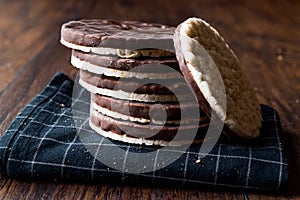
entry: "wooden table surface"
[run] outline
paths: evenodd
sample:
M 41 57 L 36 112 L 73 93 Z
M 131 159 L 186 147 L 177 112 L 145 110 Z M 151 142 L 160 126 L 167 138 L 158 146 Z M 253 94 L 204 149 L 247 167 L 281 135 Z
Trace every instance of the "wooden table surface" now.
M 194 1 L 157 0 L 147 1 L 130 0 L 114 1 L 109 0 L 93 1 L 82 1 L 66 0 L 62 1 L 44 0 L 31 0 L 27 1 L 9 0 L 0 0 L 0 133 L 2 134 L 17 114 L 47 83 L 56 72 L 61 71 L 74 78 L 77 72 L 70 64 L 70 50 L 62 46 L 59 42 L 61 24 L 72 19 L 89 18 L 106 18 L 136 20 L 140 20 L 148 22 L 157 22 L 176 25 L 190 16 L 196 16 L 205 19 L 218 29 L 236 53 L 256 92 L 260 102 L 274 107 L 281 116 L 287 150 L 291 165 L 290 194 L 286 195 L 243 193 L 200 191 L 184 189 L 166 189 L 132 186 L 92 185 L 73 183 L 52 183 L 39 181 L 17 180 L 1 176 L 0 181 L 0 198 L 11 199 L 95 199 L 214 199 L 266 199 L 281 199 L 299 195 L 300 183 L 300 62 L 300 1 L 261 0 L 243 1 L 234 0 Z

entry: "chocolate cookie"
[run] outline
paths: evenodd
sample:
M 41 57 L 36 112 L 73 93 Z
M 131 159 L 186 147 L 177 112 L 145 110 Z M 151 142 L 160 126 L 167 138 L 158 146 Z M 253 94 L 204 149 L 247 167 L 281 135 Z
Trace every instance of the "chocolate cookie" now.
M 82 60 L 72 55 L 71 59 L 71 63 L 73 66 L 83 70 L 86 70 L 95 74 L 105 75 L 107 76 L 123 78 L 127 78 L 148 79 L 158 79 L 162 80 L 171 79 L 175 79 L 182 78 L 182 74 L 164 65 L 153 64 L 149 64 L 141 65 L 137 67 L 134 67 L 130 70 L 121 70 L 102 66 L 93 64 L 89 62 Z
M 198 134 L 196 136 L 194 142 L 201 142 L 205 136 L 208 127 L 207 125 L 199 126 L 180 126 L 181 136 L 174 140 L 174 138 L 178 132 L 179 128 L 178 126 L 153 126 L 143 125 L 126 121 L 116 120 L 112 118 L 103 115 L 95 110 L 91 110 L 90 117 L 90 127 L 98 133 L 106 137 L 117 140 L 125 142 L 141 144 L 154 145 L 160 145 L 164 146 L 169 145 L 176 145 L 189 144 L 193 142 L 193 141 L 186 140 L 185 134 L 190 134 L 191 132 L 196 130 Z M 169 142 L 173 140 L 171 144 Z
M 61 32 L 61 43 L 70 48 L 80 50 L 86 52 L 92 52 L 103 55 L 116 55 L 122 57 L 139 57 L 144 56 L 155 57 L 172 56 L 174 51 L 173 43 L 172 41 L 175 28 L 170 26 L 159 24 L 138 22 L 136 21 L 120 21 L 112 20 L 90 19 L 85 20 L 71 21 L 62 25 Z
M 148 58 L 131 59 L 127 58 L 121 58 L 114 56 L 105 56 L 92 53 L 87 53 L 72 49 L 72 57 L 74 57 L 82 61 L 84 61 L 90 63 L 94 65 L 99 66 L 115 69 L 124 71 L 128 71 L 139 66 L 144 65 L 148 65 L 149 67 L 149 69 L 146 68 L 144 69 L 146 73 L 152 73 L 156 70 L 151 67 L 154 65 L 160 65 L 165 65 L 172 68 L 181 73 L 178 63 L 175 56 L 170 57 Z M 154 64 L 150 65 L 148 64 Z
M 143 123 L 163 124 L 167 124 L 174 125 L 194 123 L 198 121 L 201 124 L 209 124 L 209 119 L 204 115 L 203 111 L 200 111 L 200 118 L 194 118 L 188 113 L 192 113 L 196 109 L 200 109 L 198 104 L 188 102 L 184 104 L 175 103 L 157 104 L 152 104 L 139 102 L 127 101 L 116 99 L 109 97 L 99 95 L 91 94 L 91 102 L 92 108 L 105 115 L 109 116 L 113 118 L 131 121 Z M 165 112 L 162 114 L 160 113 Z
M 80 78 L 87 83 L 100 88 L 104 88 L 112 90 L 121 90 L 127 92 L 133 92 L 139 94 L 145 94 L 168 95 L 175 95 L 172 91 L 176 91 L 178 95 L 179 94 L 187 94 L 188 87 L 183 79 L 175 79 L 168 81 L 163 81 L 164 85 L 156 84 L 156 80 L 148 81 L 154 83 L 144 84 L 139 79 L 131 78 L 125 78 L 119 79 L 121 78 L 110 77 L 103 75 L 94 74 L 84 70 L 80 70 Z
M 111 97 L 118 99 L 131 100 L 131 101 L 148 102 L 177 102 L 179 98 L 183 101 L 187 101 L 192 99 L 190 98 L 194 98 L 189 94 L 175 95 L 166 95 L 146 94 L 141 94 L 129 92 L 127 92 L 119 90 L 112 90 L 104 88 L 100 88 L 90 84 L 81 79 L 79 79 L 79 84 L 90 92 L 94 94 L 98 94 Z
M 127 100 L 145 102 L 171 102 L 184 101 L 188 101 L 193 98 L 192 93 L 184 91 L 178 85 L 179 89 L 175 88 L 176 95 L 170 92 L 168 88 L 164 88 L 157 84 L 144 85 L 139 89 L 138 87 L 137 90 L 139 92 L 146 92 L 144 93 L 139 93 L 135 92 L 135 88 L 131 91 L 127 92 L 118 88 L 107 88 L 111 85 L 114 85 L 114 83 L 109 83 L 109 79 L 107 79 L 101 83 L 96 76 L 96 82 L 93 82 L 94 79 L 84 76 L 79 78 L 79 84 L 90 92 L 94 94 L 98 94 L 111 97 L 118 99 L 122 99 Z M 121 86 L 127 90 L 131 90 L 125 85 Z M 156 89 L 165 90 L 162 92 L 156 91 Z M 107 86 L 105 88 L 99 86 Z

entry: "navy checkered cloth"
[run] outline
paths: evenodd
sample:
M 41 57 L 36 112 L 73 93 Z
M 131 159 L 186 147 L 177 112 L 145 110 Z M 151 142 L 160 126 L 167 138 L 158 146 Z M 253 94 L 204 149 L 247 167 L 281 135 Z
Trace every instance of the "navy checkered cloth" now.
M 146 146 L 130 145 L 120 142 L 113 142 L 117 146 L 125 152 L 123 156 L 117 155 L 113 148 L 112 141 L 99 135 L 89 128 L 87 116 L 81 115 L 75 115 L 72 111 L 72 95 L 73 81 L 63 74 L 58 72 L 41 93 L 32 100 L 14 120 L 0 140 L 0 172 L 10 177 L 60 181 L 69 181 L 93 183 L 131 184 L 146 185 L 175 186 L 193 188 L 229 189 L 264 191 L 283 191 L 287 189 L 288 177 L 288 162 L 281 141 L 281 127 L 278 115 L 274 109 L 262 105 L 263 124 L 261 137 L 253 141 L 252 145 L 241 144 L 220 140 L 205 157 L 199 160 L 199 145 L 193 145 L 174 162 L 163 168 L 155 170 L 156 164 L 154 159 L 152 171 L 146 173 L 134 174 L 126 172 L 127 165 L 126 156 L 129 152 L 143 153 L 158 150 L 154 146 Z M 100 162 L 99 156 L 108 159 L 115 159 L 117 163 L 123 163 L 122 170 L 117 170 Z M 83 107 L 88 105 L 78 101 L 77 103 Z M 94 153 L 88 149 L 95 149 Z M 81 124 L 80 128 L 75 126 Z

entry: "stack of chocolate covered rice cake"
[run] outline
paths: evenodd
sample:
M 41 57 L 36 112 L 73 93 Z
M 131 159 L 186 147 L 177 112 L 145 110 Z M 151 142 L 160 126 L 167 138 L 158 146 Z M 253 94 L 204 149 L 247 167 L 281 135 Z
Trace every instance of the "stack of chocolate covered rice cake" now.
M 201 142 L 205 135 L 210 120 L 201 111 L 198 103 L 181 74 L 174 51 L 173 38 L 175 28 L 169 26 L 130 21 L 88 20 L 69 21 L 62 26 L 61 39 L 62 44 L 72 49 L 71 64 L 80 70 L 80 85 L 91 92 L 90 127 L 98 133 L 112 139 L 130 143 L 152 145 L 179 145 L 193 142 L 185 137 L 174 138 L 180 129 L 180 133 L 187 135 L 197 131 L 194 142 Z M 197 111 L 199 115 L 188 114 Z

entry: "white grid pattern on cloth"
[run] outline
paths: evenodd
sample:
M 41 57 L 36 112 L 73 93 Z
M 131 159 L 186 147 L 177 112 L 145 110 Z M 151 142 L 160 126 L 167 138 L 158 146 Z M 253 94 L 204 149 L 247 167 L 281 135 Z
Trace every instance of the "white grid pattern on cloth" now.
M 50 132 L 53 129 L 49 128 L 47 132 L 44 134 L 37 147 L 37 149 L 34 154 L 33 157 L 31 168 L 31 176 L 35 175 L 34 174 L 34 166 L 35 160 L 38 154 L 40 148 L 44 140 Z M 53 125 L 54 128 L 59 121 L 59 118 L 58 117 Z M 62 112 L 66 112 L 68 110 L 66 109 Z
M 246 180 L 246 185 L 244 186 L 248 187 L 249 181 L 249 179 L 251 168 L 252 152 L 251 147 L 249 147 L 249 157 L 248 166 Z
M 279 136 L 278 123 L 276 118 L 276 114 L 275 109 L 273 113 L 273 117 L 275 124 L 276 133 L 276 137 L 278 144 L 278 146 L 280 150 L 279 151 L 280 160 L 279 167 L 280 165 L 279 173 L 278 182 L 277 189 L 279 190 L 281 184 L 282 174 L 282 164 L 283 166 L 282 157 L 281 144 Z
M 43 137 L 43 138 L 30 135 L 19 135 L 22 137 L 29 137 L 37 139 L 46 140 L 50 140 L 55 142 L 59 142 L 63 144 L 71 144 L 51 138 L 49 138 Z M 205 155 L 216 156 L 233 158 L 242 159 L 248 159 L 248 157 L 244 156 L 240 156 L 226 155 L 214 154 L 211 153 L 207 154 L 202 154 Z M 279 162 L 270 160 L 256 158 L 252 158 L 252 160 L 260 161 L 265 162 L 279 164 L 286 165 L 286 163 Z M 44 123 L 32 120 L 31 122 L 35 123 L 39 123 L 40 125 L 52 127 L 54 125 L 51 125 Z M 270 146 L 268 147 L 261 147 L 259 148 L 263 149 L 273 148 L 281 150 L 281 147 Z M 70 115 L 66 114 L 66 112 L 64 112 L 59 115 L 67 117 L 73 117 Z M 276 129 L 277 136 L 277 140 L 279 140 L 278 131 L 277 127 Z M 274 113 L 274 117 L 273 115 L 274 120 L 276 120 L 276 113 Z M 91 131 L 82 127 L 81 127 L 82 130 Z M 65 127 L 64 125 L 60 126 L 56 125 L 55 127 Z M 188 152 L 192 154 L 197 154 L 197 152 Z M 52 101 L 53 102 L 60 106 L 60 105 L 58 102 Z M 99 143 L 90 143 L 91 146 Z M 44 110 L 42 111 L 46 112 L 51 113 L 50 111 Z M 102 145 L 108 146 L 111 144 L 103 144 Z M 126 148 L 127 146 L 125 145 L 123 146 L 120 147 Z M 173 150 L 173 151 L 178 152 L 177 150 Z M 268 121 L 272 121 L 270 120 L 265 120 Z M 275 138 L 271 138 L 269 139 L 273 139 Z M 184 152 L 180 152 L 178 153 L 182 153 Z M 80 119 L 84 120 L 83 118 Z M 33 119 L 32 116 L 31 119 Z M 77 144 L 80 145 L 80 144 L 81 143 Z M 90 145 L 89 144 L 85 144 L 88 145 Z M 74 116 L 77 117 L 79 116 Z M 12 131 L 14 130 L 9 130 Z
M 244 159 L 249 159 L 258 161 L 271 163 L 283 165 L 286 165 L 286 163 L 263 159 L 253 158 L 245 156 L 241 156 L 225 155 L 221 154 L 221 149 L 219 146 L 218 154 L 212 154 L 210 153 L 206 155 L 213 156 L 214 156 L 218 158 L 223 157 L 229 158 Z M 54 138 L 47 138 L 47 133 L 43 136 L 45 137 L 41 137 L 33 136 L 35 137 L 24 135 L 20 135 L 23 137 L 30 137 L 41 140 L 42 141 L 46 140 L 50 140 L 58 143 L 65 144 L 70 145 L 68 146 L 75 145 L 81 145 L 80 143 L 76 143 L 74 139 L 72 142 L 65 142 L 53 139 Z M 35 164 L 47 165 L 60 166 L 61 168 L 62 164 L 60 163 L 54 163 L 40 162 L 36 161 L 33 159 L 32 161 L 26 160 L 22 160 L 22 162 L 31 163 L 32 167 Z M 84 167 L 82 168 L 78 166 L 71 165 L 67 165 L 63 164 L 64 167 L 69 168 L 80 169 L 84 170 L 97 171 L 107 171 L 105 170 L 97 169 L 93 167 L 91 168 Z M 178 180 L 183 181 L 183 185 L 186 182 L 195 182 L 200 183 L 211 184 L 213 183 L 202 181 L 186 179 L 185 175 L 184 174 L 184 178 L 176 178 L 176 180 Z M 152 174 L 152 179 L 160 178 L 173 179 L 175 178 L 170 177 L 158 176 L 154 174 Z M 198 155 L 198 152 L 186 152 L 186 154 L 191 154 Z M 232 187 L 236 187 L 236 185 L 224 184 L 226 185 L 224 186 Z M 216 182 L 212 184 L 218 186 L 225 185 L 221 184 Z M 109 144 L 101 143 L 101 146 L 109 146 L 112 144 Z M 188 161 L 186 161 L 184 167 L 186 171 Z M 129 146 L 125 145 L 119 147 L 126 147 L 128 151 L 129 150 Z M 66 109 L 62 114 L 64 116 L 70 116 L 65 113 Z M 90 146 L 91 145 L 100 144 L 98 143 L 90 143 Z M 120 173 L 120 172 L 112 170 L 109 171 L 113 172 Z M 150 176 L 148 175 L 142 174 L 139 176 Z M 216 165 L 219 161 L 219 159 L 216 159 Z M 18 160 L 12 159 L 9 160 L 13 161 L 17 161 Z M 249 189 L 254 188 L 256 187 L 252 187 L 248 186 Z M 173 149 L 168 151 L 177 151 Z M 122 173 L 122 177 L 124 178 L 124 173 Z M 89 132 L 91 130 L 85 129 Z M 83 126 L 81 128 L 84 130 Z M 84 122 L 87 123 L 87 120 Z M 54 123 L 53 128 L 55 125 Z M 100 147 L 100 145 L 97 146 Z M 67 150 L 65 153 L 66 154 Z M 125 157 L 126 159 L 126 154 Z
M 66 161 L 66 157 L 67 157 L 69 151 L 74 143 L 75 143 L 79 136 L 78 132 L 77 131 L 73 139 L 69 144 L 67 147 L 66 151 L 65 151 L 61 165 L 61 179 L 63 179 L 64 175 L 64 169 Z M 86 119 L 79 128 L 81 129 L 84 125 L 86 122 L 87 124 L 88 119 Z M 78 99 L 74 99 L 76 100 L 72 103 L 75 104 L 80 100 Z M 80 95 L 82 95 L 83 91 L 82 89 Z
M 243 185 L 236 185 L 230 184 L 216 183 L 216 184 L 212 182 L 197 180 L 186 179 L 182 178 L 178 178 L 166 176 L 161 176 L 155 175 L 154 179 L 165 179 L 179 181 L 183 182 L 198 183 L 210 185 L 223 186 L 235 188 L 245 188 L 245 186 Z M 59 163 L 53 163 L 36 161 L 36 162 L 33 163 L 36 164 L 47 166 L 50 166 L 61 167 L 61 164 Z M 83 170 L 87 171 L 91 171 L 91 168 L 87 167 L 83 167 L 74 165 L 65 165 L 66 168 Z M 33 161 L 27 160 L 22 160 L 10 158 L 10 161 L 22 162 L 30 164 L 32 164 Z M 274 189 L 257 187 L 252 186 L 248 186 L 247 188 L 252 189 L 257 189 L 262 190 L 260 189 L 268 190 L 272 190 Z M 153 177 L 153 175 L 147 174 L 138 174 L 137 176 L 154 178 Z M 104 169 L 95 168 L 94 171 L 107 172 L 107 171 L 108 170 Z M 111 169 L 110 168 L 110 172 L 115 173 L 121 174 L 123 173 L 117 170 Z
M 259 147 L 259 149 L 277 149 L 279 152 L 279 160 L 256 158 L 252 156 L 252 151 L 250 148 L 248 156 L 230 155 L 225 154 L 222 150 L 222 144 L 219 144 L 218 149 L 218 153 L 208 153 L 206 156 L 216 157 L 215 170 L 215 179 L 211 182 L 187 178 L 187 173 L 189 166 L 189 159 L 190 155 L 198 156 L 199 152 L 188 151 L 186 152 L 178 151 L 185 155 L 183 171 L 183 178 L 158 175 L 154 172 L 150 174 L 139 174 L 135 176 L 150 177 L 154 184 L 156 179 L 163 179 L 181 181 L 183 185 L 187 182 L 192 183 L 199 183 L 216 186 L 224 186 L 238 188 L 261 189 L 261 187 L 248 186 L 248 180 L 251 169 L 251 162 L 255 161 L 279 165 L 279 169 L 278 190 L 281 184 L 282 172 L 283 166 L 287 166 L 287 163 L 283 162 L 282 148 L 280 143 L 279 132 L 277 125 L 276 113 L 274 110 L 273 119 L 268 119 L 264 121 L 275 121 L 276 126 L 275 126 L 273 131 L 276 132 L 276 136 L 278 147 L 276 146 Z M 69 114 L 70 108 L 65 108 L 62 113 L 57 114 L 58 118 L 51 124 L 36 121 L 34 117 L 25 117 L 21 115 L 17 116 L 18 119 L 25 118 L 29 119 L 30 123 L 35 123 L 48 128 L 42 137 L 31 135 L 20 134 L 19 138 L 23 137 L 30 138 L 33 140 L 37 140 L 37 149 L 32 160 L 9 158 L 9 161 L 20 162 L 29 164 L 31 167 L 31 177 L 35 174 L 33 170 L 35 165 L 62 167 L 61 176 L 63 179 L 63 169 L 66 168 L 89 171 L 93 180 L 94 178 L 94 172 L 107 172 L 107 169 L 97 168 L 96 163 L 96 157 L 99 155 L 101 146 L 111 146 L 111 144 L 105 144 L 105 138 L 103 138 L 98 142 L 85 143 L 84 145 L 90 145 L 97 146 L 96 152 L 96 156 L 93 157 L 92 165 L 88 167 L 79 166 L 65 162 L 65 159 L 68 155 L 70 148 L 83 145 L 78 139 L 78 134 L 74 136 L 73 140 L 69 142 L 64 141 L 50 137 L 48 137 L 48 133 L 54 128 L 70 128 L 71 126 L 56 125 L 61 118 L 75 117 Z M 220 158 L 243 159 L 247 159 L 248 161 L 246 185 L 238 185 L 226 184 L 218 182 L 218 173 L 220 161 Z M 41 145 L 45 141 L 51 141 L 68 147 L 61 153 L 64 155 L 61 162 L 55 162 L 37 161 L 36 158 L 39 152 Z M 126 148 L 126 152 L 124 156 L 123 171 L 119 171 L 112 169 L 108 170 L 111 173 L 121 174 L 123 180 L 126 174 L 125 172 L 127 155 L 130 150 L 136 147 L 125 144 L 118 143 L 118 146 L 122 148 Z M 87 119 L 80 119 L 85 121 L 79 128 L 88 133 L 93 133 L 93 131 L 85 127 L 87 123 Z M 39 109 L 49 114 L 53 114 L 53 110 L 49 110 L 45 109 L 47 104 Z M 49 101 L 56 104 L 55 109 L 59 108 L 61 103 L 50 99 Z M 158 156 L 160 151 L 157 151 L 156 157 L 154 163 L 154 169 L 155 169 Z M 56 93 L 67 98 L 71 98 L 59 91 Z M 175 149 L 169 149 L 168 151 L 179 152 Z M 39 95 L 39 97 L 48 98 L 48 96 Z M 18 129 L 7 130 L 10 131 L 17 131 Z M 27 105 L 34 107 L 37 105 Z M 274 137 L 268 138 L 274 140 Z M 267 190 L 270 188 L 265 188 L 263 189 Z M 81 103 L 87 103 L 82 101 L 81 101 Z M 4 149 L 5 147 L 0 147 Z
M 104 140 L 104 136 L 99 143 L 98 143 L 94 158 L 93 159 L 91 170 L 91 179 L 94 180 L 95 163 L 96 163 L 97 158 L 99 155 L 99 151 L 101 147 Z
M 128 153 L 130 149 L 130 146 L 127 146 L 124 157 L 122 170 L 121 174 L 122 172 L 122 180 L 126 179 L 125 178 L 125 176 L 126 172 L 125 174 L 126 166 L 126 162 L 128 157 Z
M 159 148 L 156 152 L 156 153 L 153 166 L 153 171 L 152 176 L 153 174 L 152 183 L 153 185 L 155 181 L 154 176 L 155 178 L 155 176 L 157 161 L 159 152 L 160 152 Z
M 69 151 L 78 138 L 79 136 L 78 132 L 74 137 L 74 138 L 69 144 L 64 154 L 63 159 L 61 165 L 61 176 L 62 180 L 64 176 L 64 169 L 66 161 L 66 157 L 67 157 Z M 88 119 L 84 122 L 86 123 L 88 120 Z M 84 124 L 83 122 L 82 127 Z
M 75 143 L 70 142 L 66 142 L 51 138 L 38 137 L 34 136 L 24 135 L 19 136 L 22 137 L 26 137 L 39 140 L 48 141 L 46 140 L 51 141 L 62 144 L 69 145 L 72 143 L 72 145 L 83 145 L 83 144 L 79 142 L 80 143 L 75 142 Z M 244 159 L 248 160 L 249 158 L 250 157 L 244 156 L 238 156 L 222 154 L 221 155 L 217 154 L 209 153 L 205 154 L 201 153 L 201 155 L 206 156 L 218 157 L 223 158 L 227 158 Z M 251 160 L 253 160 L 268 163 L 277 164 L 281 164 L 285 166 L 288 164 L 277 161 L 264 159 L 258 158 L 253 158 L 252 156 Z M 166 151 L 178 153 L 185 153 L 185 152 L 173 149 L 169 149 L 167 150 L 163 150 Z M 99 145 L 99 143 L 97 142 L 92 142 L 90 143 L 84 143 L 84 145 L 91 146 Z M 110 144 L 110 143 L 107 144 L 102 142 L 101 146 L 109 147 L 110 146 L 115 146 L 114 144 Z M 199 155 L 199 152 L 197 152 L 187 151 L 186 153 L 193 155 Z M 126 148 L 129 146 L 127 145 L 119 145 L 118 143 L 118 147 L 122 148 Z M 82 130 L 85 130 L 90 131 L 90 130 L 82 128 Z M 265 148 L 263 147 L 262 147 L 263 149 Z M 272 148 L 274 147 L 269 147 Z
M 19 159 L 9 158 L 10 161 L 13 161 L 26 163 L 31 165 L 34 164 L 38 165 L 51 166 L 60 167 L 63 165 L 60 163 L 44 162 L 40 161 L 24 160 Z M 76 169 L 88 171 L 91 171 L 91 168 L 89 167 L 85 167 L 74 165 L 67 164 L 66 166 L 65 164 L 65 168 Z M 95 168 L 94 171 L 100 171 L 105 172 L 108 170 L 104 169 Z M 112 169 L 110 171 L 118 173 L 120 173 L 119 171 Z
M 36 108 L 40 103 L 44 101 L 44 100 L 49 98 L 49 95 L 43 95 L 42 93 L 38 94 L 31 102 L 27 104 L 25 108 L 24 107 L 23 112 L 18 113 L 18 114 L 15 119 L 12 123 L 8 128 L 6 131 L 6 134 L 11 133 L 9 132 L 14 133 L 20 130 L 18 129 L 27 123 L 23 121 L 25 120 L 27 119 L 29 120 L 34 119 L 29 117 L 28 118 L 27 114 L 23 116 L 24 112 L 24 110 L 29 108 L 32 107 L 32 109 L 30 112 L 34 111 L 33 107 L 34 108 Z M 22 119 L 24 120 L 20 122 L 20 125 L 15 129 L 11 129 L 10 126 L 14 124 L 15 120 L 16 121 L 20 119 Z M 44 89 L 45 91 L 50 89 L 54 90 L 53 93 L 54 95 L 54 91 L 57 92 L 59 88 L 50 85 L 46 85 L 48 86 Z M 3 145 L 0 149 L 4 149 L 4 153 L 6 153 L 6 150 L 11 148 Z M 35 104 L 31 104 L 35 101 L 34 100 L 36 101 Z M 50 100 L 52 100 L 51 98 Z
M 52 103 L 55 103 L 51 97 L 50 100 L 49 98 L 49 96 L 41 94 L 38 94 L 35 99 L 28 104 L 27 105 L 24 109 L 30 107 L 36 108 L 38 105 L 47 99 L 50 101 L 47 103 L 45 103 L 41 108 L 37 114 L 37 115 L 43 111 L 49 105 L 49 102 Z M 38 153 L 39 148 L 42 143 L 43 139 L 42 138 L 39 144 L 38 143 L 37 149 L 33 157 L 33 161 L 31 167 L 31 168 L 30 172 L 32 176 L 34 172 L 33 168 L 34 166 L 34 161 Z M 51 89 L 55 90 L 51 92 L 51 95 L 63 94 L 65 97 L 66 95 L 60 92 L 58 87 L 50 86 L 52 85 L 47 85 L 46 89 Z M 22 112 L 15 118 L 18 119 L 21 117 L 23 119 L 30 119 L 30 117 L 26 116 L 28 115 L 22 116 Z M 40 100 L 36 102 L 38 104 L 32 104 L 33 101 L 39 98 L 41 98 Z M 43 137 L 44 138 L 46 138 L 46 135 L 53 129 L 49 129 Z M 60 118 L 57 118 L 55 123 L 59 123 L 58 122 Z M 56 109 L 60 107 L 60 105 L 59 103 L 55 109 Z M 22 134 L 20 135 L 19 135 L 17 140 L 19 139 Z M 35 110 L 33 109 L 29 112 L 33 112 Z M 21 126 L 24 125 L 24 120 L 21 125 Z M 63 111 L 65 112 L 68 110 L 66 109 Z M 56 124 L 52 125 L 55 126 L 55 125 Z M 18 131 L 18 129 L 15 130 Z
M 186 154 L 185 164 L 184 167 L 183 176 L 184 180 L 182 184 L 184 187 L 186 176 L 188 165 L 189 158 L 188 160 L 189 156 L 189 153 L 191 152 L 187 151 Z
M 219 166 L 220 157 L 221 149 L 222 145 L 220 143 L 218 150 L 217 158 L 216 161 L 215 170 L 214 185 L 218 184 L 217 183 L 218 176 Z
M 46 138 L 40 137 L 23 134 L 19 136 L 22 137 L 26 137 L 39 140 L 43 139 L 45 140 L 52 141 L 58 143 L 65 144 L 69 144 L 69 142 L 67 142 L 60 140 L 52 138 Z M 239 158 L 243 159 L 247 159 L 249 157 L 243 156 L 225 155 L 220 155 L 220 157 Z M 198 155 L 203 155 L 207 156 L 208 155 L 216 156 L 219 154 L 208 153 L 190 152 L 188 153 L 190 153 Z M 263 161 L 267 162 L 270 161 L 270 163 L 276 163 L 278 164 L 282 162 L 277 162 L 277 161 L 262 159 L 257 158 L 253 158 L 251 159 L 259 161 Z M 260 147 L 258 148 L 262 150 L 265 149 L 275 149 L 280 150 L 282 149 L 274 146 L 269 146 L 267 147 Z M 83 144 L 88 145 L 97 145 L 100 143 L 92 142 L 86 142 Z M 172 149 L 174 150 L 169 149 L 168 151 L 180 153 L 182 153 L 183 152 L 178 150 Z M 82 130 L 90 132 L 92 131 L 83 127 L 80 129 Z M 119 145 L 117 146 L 125 148 L 128 146 L 126 145 Z M 104 144 L 102 145 L 109 146 L 113 146 L 115 145 L 109 144 Z M 76 143 L 73 145 L 82 145 L 82 143 Z M 1 147 L 0 145 L 0 149 L 3 148 L 8 148 L 6 147 Z M 287 164 L 283 163 L 281 164 L 285 165 Z

